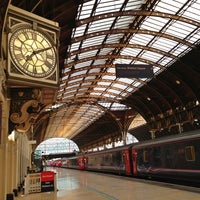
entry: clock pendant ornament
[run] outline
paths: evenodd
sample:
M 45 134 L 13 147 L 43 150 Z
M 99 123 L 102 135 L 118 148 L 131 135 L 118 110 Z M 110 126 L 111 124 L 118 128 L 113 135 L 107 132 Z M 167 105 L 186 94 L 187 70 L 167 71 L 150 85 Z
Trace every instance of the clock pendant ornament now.
M 37 86 L 58 87 L 58 38 L 59 28 L 57 23 L 43 18 L 18 8 L 11 6 L 8 12 L 8 30 L 9 30 L 7 43 L 8 49 L 8 82 L 12 85 L 13 82 L 21 84 L 26 84 L 32 86 Z

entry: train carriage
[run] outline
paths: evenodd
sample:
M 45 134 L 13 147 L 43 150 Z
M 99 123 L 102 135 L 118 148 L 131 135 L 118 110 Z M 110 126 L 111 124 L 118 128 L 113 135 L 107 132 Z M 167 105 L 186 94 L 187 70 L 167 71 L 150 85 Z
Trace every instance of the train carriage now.
M 104 172 L 121 174 L 128 175 L 132 174 L 131 161 L 131 146 L 129 145 L 130 146 L 125 146 L 112 149 L 105 150 L 97 152 L 90 153 L 86 154 L 87 159 L 88 157 L 87 164 L 87 170 L 92 170 Z
M 137 177 L 155 177 L 171 179 L 178 180 L 182 180 L 200 185 L 200 131 L 194 131 L 152 140 L 119 147 L 96 152 L 88 153 L 82 155 L 78 155 L 75 157 L 67 158 L 63 167 L 70 168 L 86 170 L 95 171 L 125 175 L 129 175 Z
M 87 163 L 87 157 L 83 156 L 73 156 L 75 157 L 63 158 L 63 163 L 62 167 L 66 168 L 81 169 L 83 170 L 86 169 Z
M 132 148 L 132 156 L 135 157 L 135 163 L 133 162 L 136 168 L 134 171 L 134 175 L 143 176 L 162 177 L 169 178 L 173 179 L 186 180 L 194 182 L 200 182 L 200 135 L 199 131 L 195 131 L 188 133 L 183 133 L 175 136 L 167 137 L 146 142 L 134 145 Z

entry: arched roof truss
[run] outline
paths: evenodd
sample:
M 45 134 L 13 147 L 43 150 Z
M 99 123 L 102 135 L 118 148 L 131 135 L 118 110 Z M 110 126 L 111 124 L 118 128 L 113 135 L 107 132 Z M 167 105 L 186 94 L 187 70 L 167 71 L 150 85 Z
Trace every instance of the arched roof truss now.
M 163 112 L 163 110 L 168 110 L 173 108 L 172 101 L 168 100 L 160 90 L 151 86 L 145 86 L 151 79 L 136 79 L 116 78 L 115 71 L 115 63 L 136 64 L 152 64 L 155 76 L 159 74 L 180 58 L 184 54 L 194 48 L 199 35 L 198 30 L 200 26 L 200 22 L 197 18 L 197 12 L 195 2 L 185 2 L 177 1 L 171 4 L 166 1 L 160 1 L 148 1 L 145 5 L 143 1 L 124 1 L 124 4 L 118 1 L 112 1 L 113 6 L 111 6 L 111 1 L 89 1 L 81 5 L 80 7 L 72 34 L 70 46 L 67 52 L 63 70 L 63 77 L 61 81 L 61 86 L 58 95 L 59 102 L 66 103 L 80 102 L 81 99 L 93 101 L 89 103 L 114 102 L 121 102 L 129 97 L 132 93 L 136 93 L 126 104 L 136 109 L 140 113 L 144 113 L 144 118 L 148 121 L 151 117 Z M 183 100 L 178 97 L 177 91 L 174 91 L 170 84 L 163 82 L 171 93 L 181 105 Z M 143 86 L 142 93 L 137 90 Z M 189 5 L 192 8 L 186 11 Z M 148 112 L 144 112 L 146 106 Z M 194 14 L 190 18 L 190 13 Z M 148 97 L 151 93 L 153 97 Z M 157 103 L 160 98 L 160 104 Z M 147 99 L 151 98 L 151 102 Z M 138 107 L 136 102 L 139 102 Z M 138 92 L 140 93 L 137 98 Z
M 192 102 L 199 101 L 199 88 L 197 84 L 200 72 L 198 59 L 200 38 L 200 0 L 176 0 L 172 1 L 164 0 L 91 0 L 73 1 L 55 0 L 54 4 L 50 5 L 44 1 L 35 1 L 28 3 L 24 0 L 20 4 L 17 0 L 13 0 L 13 4 L 33 12 L 47 18 L 59 22 L 61 28 L 60 37 L 59 57 L 60 67 L 60 83 L 55 103 L 56 107 L 52 108 L 48 126 L 45 135 L 45 139 L 56 136 L 61 137 L 75 138 L 81 132 L 83 132 L 96 121 L 105 115 L 112 111 L 113 107 L 126 110 L 133 109 L 135 113 L 139 113 L 149 123 L 167 113 L 171 113 L 178 108 L 185 108 Z M 153 68 L 154 78 L 116 78 L 115 64 L 150 64 Z M 197 74 L 193 80 L 192 77 L 197 71 Z M 190 54 L 190 59 L 186 56 Z M 180 70 L 184 68 L 187 70 Z

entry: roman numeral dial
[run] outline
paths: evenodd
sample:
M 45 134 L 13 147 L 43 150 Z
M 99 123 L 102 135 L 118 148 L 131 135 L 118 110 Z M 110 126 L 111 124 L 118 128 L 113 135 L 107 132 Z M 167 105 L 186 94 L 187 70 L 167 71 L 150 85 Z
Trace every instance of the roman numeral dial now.
M 51 76 L 54 72 L 57 65 L 57 53 L 54 42 L 50 36 L 46 33 L 41 30 L 34 30 L 30 27 L 28 27 L 24 26 L 17 29 L 13 32 L 10 38 L 9 43 L 9 49 L 12 60 L 17 68 L 18 68 L 18 70 L 27 75 L 33 77 L 42 78 Z

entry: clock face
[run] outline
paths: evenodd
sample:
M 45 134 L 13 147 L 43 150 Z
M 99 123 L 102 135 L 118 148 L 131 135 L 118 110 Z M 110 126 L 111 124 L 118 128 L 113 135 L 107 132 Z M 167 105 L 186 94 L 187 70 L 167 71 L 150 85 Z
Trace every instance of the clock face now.
M 23 73 L 32 77 L 42 78 L 50 76 L 55 70 L 57 62 L 57 58 L 55 46 L 50 37 L 46 34 L 38 30 L 34 30 L 30 28 L 24 27 L 19 28 L 14 31 L 11 36 L 9 42 L 10 55 L 17 68 L 18 69 Z

